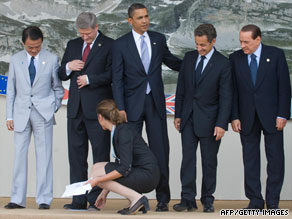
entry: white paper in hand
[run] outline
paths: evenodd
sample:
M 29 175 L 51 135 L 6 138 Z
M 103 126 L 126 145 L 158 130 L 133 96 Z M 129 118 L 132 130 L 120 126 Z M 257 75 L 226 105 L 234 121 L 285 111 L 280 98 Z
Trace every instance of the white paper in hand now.
M 90 191 L 92 188 L 90 184 L 86 184 L 85 186 L 85 183 L 89 181 L 83 181 L 83 182 L 74 183 L 66 186 L 66 189 L 62 196 L 62 198 L 69 197 L 77 195 L 82 195 L 86 193 L 87 191 L 91 192 Z

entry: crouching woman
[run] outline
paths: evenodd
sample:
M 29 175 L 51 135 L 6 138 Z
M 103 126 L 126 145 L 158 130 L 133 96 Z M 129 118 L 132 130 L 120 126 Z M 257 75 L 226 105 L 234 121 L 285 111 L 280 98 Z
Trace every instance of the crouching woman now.
M 158 184 L 160 175 L 157 160 L 141 136 L 136 131 L 131 129 L 130 125 L 125 123 L 125 118 L 119 112 L 116 105 L 113 100 L 104 100 L 98 104 L 97 108 L 98 120 L 103 129 L 111 131 L 112 153 L 115 159 L 115 162 L 101 162 L 94 164 L 89 182 L 92 187 L 97 186 L 103 189 L 96 201 L 95 205 L 98 209 L 104 207 L 108 193 L 111 191 L 125 197 L 129 200 L 129 206 L 123 209 L 118 211 L 118 213 L 125 214 L 133 214 L 140 210 L 146 213 L 149 209 L 149 203 L 147 197 L 142 195 L 142 193 L 148 193 L 155 189 Z

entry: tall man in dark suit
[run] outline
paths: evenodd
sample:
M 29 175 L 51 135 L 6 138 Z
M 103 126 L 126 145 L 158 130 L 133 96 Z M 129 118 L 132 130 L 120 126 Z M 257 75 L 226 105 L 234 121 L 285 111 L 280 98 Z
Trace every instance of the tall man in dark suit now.
M 182 185 L 181 202 L 172 207 L 177 211 L 192 210 L 197 209 L 195 198 L 197 193 L 196 188 L 196 152 L 199 141 L 201 151 L 203 179 L 202 178 L 201 201 L 204 207 L 204 212 L 214 212 L 213 202 L 214 200 L 213 193 L 215 192 L 216 184 L 217 155 L 221 139 L 227 129 L 231 111 L 232 95 L 232 81 L 230 69 L 230 65 L 228 59 L 214 49 L 217 34 L 212 24 L 202 24 L 195 29 L 195 41 L 197 50 L 186 53 L 180 71 L 177 85 L 175 109 L 175 118 L 174 122 L 175 128 L 181 132 L 183 156 L 181 170 L 181 181 Z
M 156 190 L 156 195 L 158 202 L 156 211 L 168 211 L 168 203 L 170 199 L 169 178 L 169 146 L 166 119 L 166 111 L 164 91 L 161 66 L 162 62 L 175 71 L 180 69 L 181 60 L 172 55 L 167 46 L 165 36 L 159 33 L 148 30 L 149 22 L 149 18 L 146 6 L 136 3 L 131 5 L 128 11 L 128 21 L 132 26 L 132 31 L 123 36 L 115 41 L 113 48 L 113 95 L 119 109 L 126 117 L 128 122 L 141 134 L 144 120 L 150 148 L 157 158 L 159 162 L 161 175 L 159 184 Z
M 243 148 L 243 154 L 245 185 L 245 194 L 251 200 L 247 208 L 252 209 L 264 209 L 264 201 L 261 193 L 260 170 L 260 143 L 262 130 L 265 137 L 265 148 L 268 165 L 267 166 L 266 204 L 269 209 L 278 208 L 279 200 L 284 177 L 284 161 L 283 138 L 283 130 L 290 115 L 291 90 L 288 66 L 283 51 L 279 48 L 263 45 L 261 42 L 261 33 L 260 28 L 254 25 L 247 25 L 242 28 L 239 35 L 240 44 L 242 49 L 230 55 L 234 85 L 234 93 L 232 115 L 232 127 L 234 131 L 240 133 L 241 141 Z
M 96 107 L 99 102 L 104 99 L 112 98 L 111 79 L 111 65 L 112 61 L 111 52 L 113 40 L 102 34 L 98 29 L 97 20 L 95 15 L 89 12 L 83 12 L 78 17 L 76 23 L 80 36 L 79 38 L 69 41 L 59 70 L 59 77 L 64 81 L 70 79 L 69 96 L 67 110 L 68 125 L 67 123 L 68 135 L 69 161 L 70 165 L 70 182 L 72 183 L 87 180 L 88 176 L 87 172 L 88 166 L 87 162 L 88 152 L 88 139 L 92 146 L 93 159 L 94 163 L 109 160 L 110 142 L 110 132 L 102 130 L 98 122 L 96 112 Z M 87 208 L 87 200 L 89 204 L 88 210 L 96 209 L 94 205 L 99 190 L 93 189 L 89 195 L 74 196 L 71 204 L 66 204 L 63 208 L 76 209 L 83 209 Z

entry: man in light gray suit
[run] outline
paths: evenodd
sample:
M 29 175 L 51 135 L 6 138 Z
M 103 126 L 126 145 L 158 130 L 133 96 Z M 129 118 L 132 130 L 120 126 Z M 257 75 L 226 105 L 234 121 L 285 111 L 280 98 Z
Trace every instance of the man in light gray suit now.
M 14 169 L 11 198 L 11 202 L 4 207 L 8 209 L 25 208 L 26 204 L 27 176 L 27 158 L 31 135 L 33 132 L 36 154 L 36 168 L 37 182 L 36 201 L 40 209 L 49 209 L 53 194 L 52 190 L 53 186 L 52 147 L 52 139 L 54 119 L 54 113 L 60 108 L 62 98 L 64 94 L 64 89 L 61 82 L 58 78 L 58 57 L 41 48 L 43 40 L 43 35 L 41 31 L 38 27 L 30 26 L 23 30 L 22 37 L 22 41 L 25 49 L 19 52 L 11 57 L 7 87 L 6 106 L 7 129 L 14 132 L 15 152 Z

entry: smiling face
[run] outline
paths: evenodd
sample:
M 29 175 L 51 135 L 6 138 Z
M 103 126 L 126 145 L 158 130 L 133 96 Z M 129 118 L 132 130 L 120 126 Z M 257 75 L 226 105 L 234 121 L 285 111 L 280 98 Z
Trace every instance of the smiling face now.
M 30 55 L 35 57 L 40 52 L 42 44 L 42 38 L 36 39 L 38 40 L 32 40 L 29 36 L 25 41 L 24 45 L 23 43 L 25 49 L 29 54 Z
M 205 35 L 201 36 L 195 36 L 195 41 L 197 50 L 200 55 L 203 56 L 207 55 L 212 49 L 216 41 L 216 38 L 213 39 L 211 43 L 208 40 L 207 36 Z
M 133 15 L 132 17 L 128 18 L 128 22 L 131 24 L 134 31 L 141 35 L 145 33 L 148 29 L 149 25 L 149 18 L 148 13 L 146 8 L 142 8 L 144 9 L 138 9 L 134 10 Z
M 260 44 L 261 40 L 261 38 L 262 37 L 258 36 L 254 39 L 252 37 L 252 32 L 250 31 L 245 32 L 241 31 L 240 32 L 239 36 L 240 44 L 242 49 L 245 54 L 251 54 L 255 52 Z

